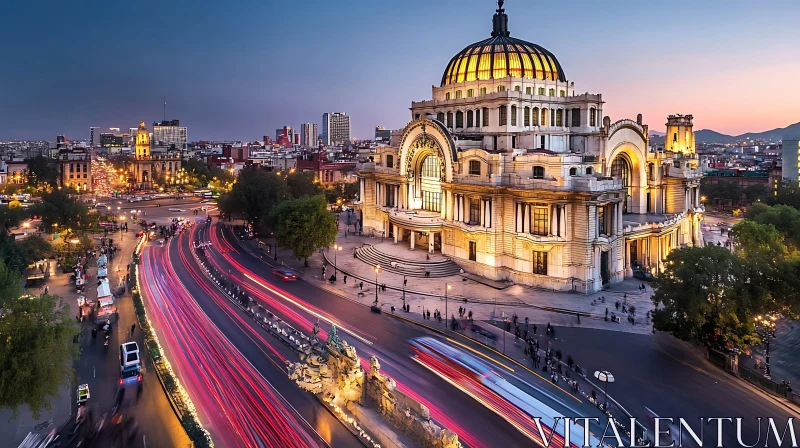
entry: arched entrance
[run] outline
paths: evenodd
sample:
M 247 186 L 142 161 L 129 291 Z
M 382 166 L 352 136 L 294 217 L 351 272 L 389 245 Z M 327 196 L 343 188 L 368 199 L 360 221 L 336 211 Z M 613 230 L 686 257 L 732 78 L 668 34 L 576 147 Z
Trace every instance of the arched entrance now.
M 418 164 L 415 177 L 416 183 L 416 190 L 419 191 L 419 209 L 426 210 L 432 212 L 441 212 L 442 202 L 441 176 L 442 168 L 441 160 L 435 153 L 422 156 Z
M 632 174 L 632 165 L 630 159 L 627 154 L 621 153 L 613 160 L 611 167 L 611 176 L 614 178 L 621 178 L 625 192 L 625 197 L 623 203 L 623 214 L 628 213 L 629 204 L 631 200 Z

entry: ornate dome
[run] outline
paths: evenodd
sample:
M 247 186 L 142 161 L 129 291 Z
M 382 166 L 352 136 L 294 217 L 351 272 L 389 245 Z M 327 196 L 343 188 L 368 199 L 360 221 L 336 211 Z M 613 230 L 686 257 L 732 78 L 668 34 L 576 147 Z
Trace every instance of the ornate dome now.
M 509 76 L 533 79 L 566 81 L 566 77 L 556 57 L 550 52 L 538 45 L 510 37 L 507 26 L 508 18 L 502 7 L 503 1 L 498 1 L 499 7 L 493 17 L 493 31 L 490 38 L 473 44 L 466 47 L 451 59 L 442 77 L 441 86 L 468 81 L 495 79 L 501 79 Z

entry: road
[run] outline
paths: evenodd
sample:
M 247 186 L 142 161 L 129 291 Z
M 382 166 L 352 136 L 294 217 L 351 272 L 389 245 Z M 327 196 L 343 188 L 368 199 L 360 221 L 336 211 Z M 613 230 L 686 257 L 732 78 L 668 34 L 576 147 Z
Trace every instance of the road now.
M 363 364 L 372 356 L 377 356 L 382 364 L 382 372 L 395 379 L 399 390 L 419 400 L 429 408 L 432 418 L 439 424 L 458 433 L 461 440 L 470 446 L 523 446 L 531 443 L 518 428 L 528 423 L 512 419 L 507 413 L 498 414 L 492 411 L 503 404 L 492 402 L 485 406 L 476 401 L 475 396 L 467 393 L 413 360 L 409 340 L 437 333 L 398 319 L 372 313 L 368 308 L 302 281 L 286 282 L 271 273 L 271 269 L 262 261 L 250 255 L 227 232 L 224 236 L 217 225 L 209 235 L 207 225 L 200 225 L 198 242 L 211 241 L 211 247 L 206 251 L 212 263 L 218 266 L 221 272 L 229 272 L 255 300 L 297 328 L 308 332 L 318 319 L 323 329 L 329 329 L 331 323 L 335 323 L 342 337 L 357 349 Z M 594 408 L 552 385 L 549 381 L 522 371 L 506 375 L 507 379 L 563 414 L 574 416 L 597 413 Z M 475 344 L 466 344 L 471 350 L 475 350 L 495 365 L 497 370 L 504 370 L 502 361 L 495 359 L 494 354 Z M 182 250 L 189 251 L 189 241 L 181 241 Z

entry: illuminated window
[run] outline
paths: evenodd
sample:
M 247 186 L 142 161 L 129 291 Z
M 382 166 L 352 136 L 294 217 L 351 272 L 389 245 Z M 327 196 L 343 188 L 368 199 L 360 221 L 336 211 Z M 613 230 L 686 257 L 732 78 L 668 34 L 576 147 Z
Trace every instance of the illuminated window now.
M 455 98 L 457 99 L 461 99 L 462 97 L 462 92 L 461 90 L 457 90 L 455 93 Z
M 514 87 L 514 91 L 518 91 L 517 92 L 521 91 L 521 87 L 517 85 L 517 86 Z
M 502 92 L 506 90 L 505 87 L 506 86 L 501 85 L 497 87 L 497 92 Z
M 548 96 L 555 96 L 555 89 L 551 88 L 548 91 Z
M 532 258 L 532 273 L 542 275 L 547 275 L 547 252 L 539 251 L 533 251 Z
M 386 158 L 386 167 L 391 168 L 393 168 L 393 156 L 391 155 L 387 155 Z
M 487 127 L 489 126 L 489 109 L 485 107 L 484 107 L 481 112 L 482 118 L 482 126 Z
M 562 126 L 563 124 L 563 109 L 559 109 L 555 111 L 555 122 L 556 126 Z
M 511 107 L 511 124 L 512 126 L 516 126 L 517 124 L 517 107 L 513 105 Z
M 480 175 L 481 173 L 481 162 L 477 160 L 473 160 L 469 161 L 469 174 L 472 175 Z
M 598 206 L 597 209 L 597 213 L 598 235 L 607 235 L 606 229 L 605 214 L 605 206 Z
M 473 127 L 474 122 L 473 119 L 473 111 L 471 110 L 467 112 L 467 128 L 469 128 Z
M 487 45 L 484 49 L 483 55 L 482 53 L 479 60 L 478 67 L 477 76 L 479 80 L 487 80 L 491 78 L 491 49 Z
M 468 60 L 469 59 L 465 57 L 460 60 L 460 63 L 458 69 L 456 80 L 456 82 L 460 83 L 464 81 L 466 75 L 466 71 Z
M 531 95 L 532 93 L 532 87 L 526 87 L 526 95 Z
M 548 126 L 548 121 L 549 123 L 548 116 L 548 109 L 544 108 L 542 108 L 541 113 L 541 118 L 540 125 L 543 126 Z
M 423 191 L 423 198 L 422 208 L 429 211 L 436 212 L 441 212 L 441 192 Z
M 544 87 L 539 87 L 538 90 L 538 94 L 539 96 L 543 96 L 545 94 L 545 90 Z
M 509 65 L 508 70 L 508 76 L 515 77 L 522 77 L 522 65 L 518 53 L 508 53 L 508 61 Z
M 467 97 L 470 98 L 474 96 L 474 89 L 468 89 L 467 92 Z
M 611 166 L 611 176 L 614 178 L 618 178 L 622 180 L 623 186 L 626 190 L 625 194 L 626 196 L 623 202 L 623 213 L 627 213 L 628 198 L 631 193 L 631 189 L 632 171 L 630 162 L 628 158 L 625 154 L 621 154 L 615 158 Z
M 538 126 L 539 124 L 539 108 L 533 108 L 532 113 L 532 126 Z
M 450 100 L 451 99 L 451 95 L 450 92 L 447 92 L 445 96 L 446 101 L 447 100 Z
M 473 54 L 470 58 L 468 63 L 466 77 L 466 81 L 470 82 L 471 81 L 475 81 L 477 78 L 477 69 L 479 57 L 477 54 Z
M 590 123 L 588 124 L 593 127 L 596 126 L 596 109 L 594 108 L 590 108 L 590 112 L 589 119 Z
M 524 72 L 524 76 L 530 78 L 534 78 L 535 76 L 532 63 L 529 55 L 518 44 L 518 48 L 521 54 L 520 54 Z
M 523 121 L 525 126 L 527 127 L 531 125 L 530 120 L 530 107 L 528 107 L 526 106 L 523 111 L 524 113 L 524 119 Z
M 499 125 L 502 126 L 507 125 L 507 110 L 506 106 L 499 106 Z
M 545 168 L 542 166 L 534 166 L 533 169 L 533 178 L 536 179 L 543 179 L 545 174 Z
M 561 97 L 566 97 L 566 92 L 564 90 L 560 90 L 559 95 Z
M 480 95 L 486 95 L 487 93 L 487 89 L 486 87 L 482 87 L 481 89 L 480 87 Z
M 550 226 L 548 208 L 547 206 L 536 206 L 531 208 L 532 217 L 531 222 L 531 232 L 532 234 L 545 236 L 548 235 L 549 227 Z
M 504 49 L 502 45 L 495 45 L 495 51 L 493 61 L 493 70 L 492 77 L 495 79 L 499 79 L 504 78 L 508 75 L 506 63 L 506 54 L 504 53 Z
M 463 128 L 464 122 L 464 116 L 463 112 L 459 111 L 457 112 L 456 113 L 456 128 Z
M 440 179 L 441 171 L 441 164 L 439 158 L 436 156 L 426 156 L 422 163 L 421 170 L 421 177 L 432 178 Z

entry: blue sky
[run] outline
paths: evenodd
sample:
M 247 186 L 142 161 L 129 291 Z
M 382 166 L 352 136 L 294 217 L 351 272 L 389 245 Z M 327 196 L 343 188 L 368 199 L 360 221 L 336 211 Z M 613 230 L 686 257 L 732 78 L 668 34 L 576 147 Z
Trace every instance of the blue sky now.
M 370 138 L 375 125 L 398 129 L 410 119 L 410 101 L 430 98 L 432 84 L 438 84 L 447 61 L 466 45 L 489 36 L 495 3 L 489 0 L 319 1 L 95 1 L 12 0 L 0 3 L 0 65 L 0 140 L 23 138 L 53 139 L 63 133 L 74 139 L 87 138 L 89 126 L 127 128 L 162 118 L 162 96 L 168 97 L 167 119 L 179 119 L 189 127 L 189 139 L 259 139 L 286 124 L 297 127 L 304 122 L 320 122 L 323 111 L 347 111 L 351 116 L 355 137 Z M 542 2 L 506 0 L 511 35 L 539 44 L 555 54 L 578 92 L 602 93 L 606 102 L 604 113 L 614 120 L 642 114 L 653 130 L 662 130 L 667 113 L 694 113 L 696 126 L 731 133 L 764 130 L 800 122 L 800 3 L 792 0 L 761 2 L 746 1 L 594 2 Z

